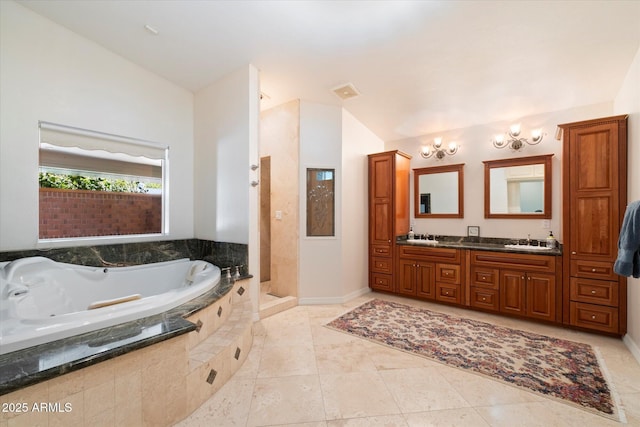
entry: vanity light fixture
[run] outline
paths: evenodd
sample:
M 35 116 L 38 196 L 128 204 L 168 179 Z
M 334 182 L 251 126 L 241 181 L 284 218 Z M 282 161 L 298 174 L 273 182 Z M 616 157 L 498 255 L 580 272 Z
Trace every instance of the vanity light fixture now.
M 458 149 L 458 144 L 454 142 L 450 142 L 446 147 L 443 147 L 442 138 L 435 138 L 434 143 L 430 146 L 422 146 L 420 153 L 421 156 L 426 159 L 431 157 L 435 155 L 436 159 L 443 159 L 447 155 L 455 155 Z
M 505 139 L 505 135 L 501 134 L 497 136 L 492 140 L 494 147 L 502 149 L 501 148 L 509 147 L 513 150 L 519 150 L 523 148 L 525 143 L 531 145 L 535 145 L 541 142 L 545 134 L 544 135 L 540 129 L 531 130 L 531 140 L 519 136 L 521 132 L 520 124 L 512 124 L 507 134 L 509 139 Z

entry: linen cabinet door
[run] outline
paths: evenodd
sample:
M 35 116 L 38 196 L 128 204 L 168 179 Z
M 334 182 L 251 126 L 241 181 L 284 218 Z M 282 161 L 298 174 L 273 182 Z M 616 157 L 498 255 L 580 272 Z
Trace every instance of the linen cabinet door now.
M 526 274 L 523 272 L 503 270 L 500 274 L 500 312 L 522 315 L 526 315 L 525 306 L 526 297 L 525 290 L 525 284 Z
M 526 298 L 527 316 L 550 321 L 555 321 L 555 276 L 543 274 L 528 273 L 526 277 Z

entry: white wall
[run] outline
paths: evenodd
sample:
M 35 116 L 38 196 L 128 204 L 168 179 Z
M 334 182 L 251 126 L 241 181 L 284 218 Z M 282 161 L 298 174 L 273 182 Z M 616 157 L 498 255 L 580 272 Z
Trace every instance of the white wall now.
M 257 69 L 251 64 L 227 75 L 196 94 L 194 119 L 195 139 L 195 156 L 193 167 L 195 174 L 195 238 L 249 245 L 249 271 L 252 276 L 250 290 L 255 313 L 257 313 L 259 293 L 259 189 L 250 185 L 251 181 L 259 181 L 259 170 L 251 171 L 251 164 L 259 165 L 259 78 Z
M 258 94 L 250 94 L 252 66 L 247 66 L 229 74 L 196 94 L 194 126 L 195 132 L 195 153 L 194 168 L 196 176 L 195 189 L 195 234 L 197 238 L 219 241 L 248 244 L 249 236 L 249 221 L 250 155 L 250 143 L 253 119 L 250 104 L 252 95 L 257 98 Z
M 342 288 L 342 294 L 346 300 L 369 291 L 368 274 L 368 165 L 367 154 L 380 152 L 384 151 L 384 142 L 380 139 L 348 112 L 342 109 L 342 192 L 343 196 L 342 209 L 342 221 L 344 225 L 342 229 Z
M 0 0 L 0 163 L 0 251 L 36 248 L 38 235 L 38 121 L 41 120 L 170 144 L 170 235 L 164 238 L 193 238 L 193 94 L 129 62 L 122 58 L 13 2 Z M 121 237 L 118 242 L 129 240 Z M 66 245 L 78 245 L 71 241 Z
M 562 144 L 554 138 L 557 124 L 608 116 L 613 114 L 612 103 L 605 103 L 520 118 L 511 122 L 492 123 L 413 138 L 404 139 L 385 143 L 385 150 L 398 149 L 412 156 L 411 169 L 442 165 L 464 163 L 464 219 L 414 219 L 413 196 L 410 203 L 411 220 L 416 233 L 465 236 L 469 225 L 479 226 L 481 237 L 526 238 L 529 233 L 532 238 L 545 238 L 551 229 L 557 237 L 561 237 L 561 168 Z M 552 218 L 550 222 L 550 229 L 543 229 L 542 220 L 506 219 L 484 219 L 484 160 L 491 160 L 539 155 L 554 154 L 552 161 Z M 541 128 L 547 134 L 542 142 L 534 146 L 525 146 L 520 152 L 513 152 L 509 148 L 499 149 L 494 148 L 491 141 L 495 135 L 506 132 L 511 124 L 516 122 L 521 123 L 524 137 L 532 129 Z M 421 144 L 432 144 L 434 137 L 442 137 L 445 145 L 452 141 L 458 142 L 461 146 L 455 156 L 447 156 L 444 160 L 424 159 L 419 155 Z M 410 194 L 413 195 L 413 173 L 410 182 Z
M 629 114 L 628 125 L 628 202 L 640 200 L 640 78 L 640 49 L 639 49 L 616 98 L 614 102 L 614 114 Z M 625 342 L 640 364 L 640 280 L 630 277 L 628 281 L 627 303 L 628 311 L 628 333 L 625 337 Z
M 342 115 L 340 107 L 300 101 L 300 168 L 299 172 L 300 192 L 300 238 L 299 251 L 300 255 L 299 284 L 299 302 L 302 304 L 318 302 L 324 298 L 342 296 L 344 284 L 342 280 L 342 257 L 343 253 L 342 242 L 342 192 L 344 180 L 342 173 L 342 128 L 341 121 Z M 306 168 L 326 168 L 335 169 L 335 237 L 306 237 Z

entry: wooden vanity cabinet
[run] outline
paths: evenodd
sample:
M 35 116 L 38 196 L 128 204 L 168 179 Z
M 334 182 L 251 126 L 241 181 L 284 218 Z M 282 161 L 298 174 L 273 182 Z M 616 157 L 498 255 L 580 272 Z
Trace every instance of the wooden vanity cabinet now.
M 563 323 L 582 328 L 622 335 L 626 334 L 627 302 L 626 278 L 618 276 L 612 271 L 617 255 L 617 245 L 620 228 L 626 207 L 627 181 L 627 116 L 616 116 L 599 119 L 559 125 L 563 132 L 562 186 L 563 196 L 564 292 Z
M 432 300 L 457 304 L 462 304 L 464 300 L 462 283 L 461 278 L 465 269 L 461 262 L 462 258 L 460 249 L 440 248 L 400 245 L 398 252 L 398 263 L 399 267 L 398 280 L 398 293 L 423 299 Z
M 561 261 L 559 257 L 546 255 L 535 255 L 500 252 L 478 251 L 471 251 L 470 258 L 471 269 L 470 280 L 470 304 L 474 307 L 497 312 L 553 322 L 560 318 L 561 305 L 555 303 L 561 300 L 560 289 L 557 285 L 557 276 L 561 269 Z
M 411 157 L 398 151 L 390 151 L 368 155 L 369 203 L 369 286 L 375 290 L 391 292 L 395 291 L 395 284 L 394 275 L 396 270 L 395 259 L 396 236 L 408 234 L 409 228 L 409 193 L 410 161 Z

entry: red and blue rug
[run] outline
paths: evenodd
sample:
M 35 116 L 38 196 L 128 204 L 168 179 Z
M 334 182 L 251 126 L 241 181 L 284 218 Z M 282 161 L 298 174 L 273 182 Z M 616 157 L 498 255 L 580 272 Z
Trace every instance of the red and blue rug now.
M 499 326 L 475 320 L 453 316 L 398 303 L 374 299 L 352 310 L 329 323 L 328 327 L 455 367 L 474 372 L 509 384 L 568 402 L 617 421 L 624 421 L 624 415 L 619 408 L 612 389 L 604 374 L 605 370 L 594 349 L 589 345 Z

